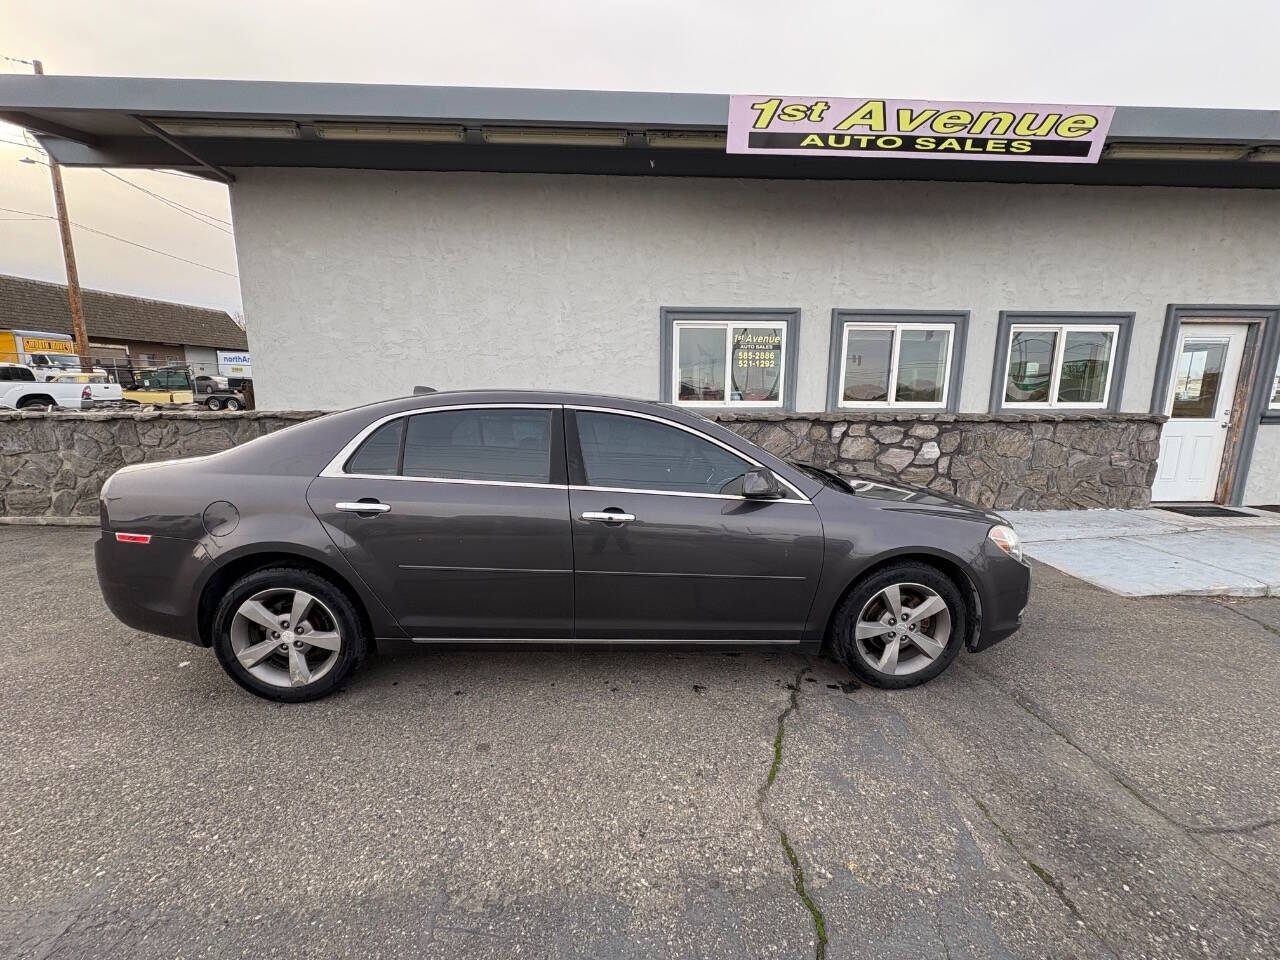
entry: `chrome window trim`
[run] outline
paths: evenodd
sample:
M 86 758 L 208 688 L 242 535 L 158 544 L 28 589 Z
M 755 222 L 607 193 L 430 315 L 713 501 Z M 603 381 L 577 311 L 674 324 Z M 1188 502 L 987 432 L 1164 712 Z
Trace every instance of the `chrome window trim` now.
M 694 427 L 658 416 L 636 411 L 590 405 L 565 404 L 566 409 L 613 414 L 649 420 L 685 431 L 720 447 L 732 455 L 754 466 L 770 470 L 784 486 L 796 495 L 801 502 L 810 502 L 808 497 L 786 478 L 747 455 L 718 439 Z M 742 500 L 753 499 L 735 495 L 666 491 L 643 490 L 628 488 L 595 487 L 588 485 L 572 489 L 599 490 L 617 492 L 656 493 L 683 496 L 692 496 Z M 770 502 L 791 502 L 785 498 Z
M 340 472 L 331 474 L 321 473 L 320 477 L 333 477 L 351 479 L 410 482 L 473 485 L 562 490 L 569 489 L 563 484 L 515 481 L 484 480 L 465 478 L 447 478 L 345 473 Z
M 697 498 L 762 502 L 786 504 L 803 504 L 811 501 L 789 498 L 768 499 L 758 498 L 749 498 L 739 495 L 633 488 L 606 487 L 585 485 L 569 485 L 570 491 L 628 494 L 637 494 Z M 779 477 L 780 482 L 784 479 Z
M 754 499 L 739 495 L 559 484 L 544 482 L 508 481 L 396 475 L 349 473 L 344 471 L 343 466 L 373 432 L 391 421 L 421 414 L 472 409 L 566 409 L 613 414 L 649 420 L 688 432 L 717 446 L 753 466 L 770 469 L 749 456 L 701 430 L 666 418 L 642 412 L 602 406 L 544 403 L 472 403 L 443 405 L 397 412 L 377 419 L 359 431 L 319 473 L 318 477 L 390 481 L 438 483 L 619 493 L 628 493 L 745 501 Z M 798 499 L 784 498 L 760 502 L 781 503 L 811 503 L 810 499 L 785 477 L 771 470 L 778 479 Z
M 530 482 L 480 480 L 459 478 L 412 477 L 403 475 L 375 475 L 348 473 L 341 468 L 372 433 L 384 425 L 394 420 L 421 414 L 472 409 L 542 409 L 553 410 L 562 409 L 563 404 L 539 403 L 468 403 L 444 405 L 397 412 L 380 418 L 367 425 L 350 441 L 339 452 L 319 473 L 319 477 L 418 481 L 529 487 L 550 487 L 563 489 L 564 485 Z

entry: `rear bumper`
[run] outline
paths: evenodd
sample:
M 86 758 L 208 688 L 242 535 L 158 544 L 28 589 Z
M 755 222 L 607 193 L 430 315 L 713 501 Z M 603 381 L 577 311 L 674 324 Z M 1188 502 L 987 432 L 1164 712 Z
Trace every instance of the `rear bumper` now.
M 973 652 L 984 650 L 1009 637 L 1021 628 L 1023 614 L 1029 602 L 1031 570 L 1027 564 L 1015 560 L 993 546 L 987 546 L 988 556 L 980 589 L 982 612 L 980 629 L 968 640 L 968 649 Z
M 134 629 L 196 644 L 201 644 L 196 621 L 196 601 L 192 591 L 210 561 L 204 547 L 192 541 L 155 536 L 146 544 L 117 542 L 114 531 L 103 530 L 95 546 L 95 562 L 101 592 L 109 609 L 121 622 Z

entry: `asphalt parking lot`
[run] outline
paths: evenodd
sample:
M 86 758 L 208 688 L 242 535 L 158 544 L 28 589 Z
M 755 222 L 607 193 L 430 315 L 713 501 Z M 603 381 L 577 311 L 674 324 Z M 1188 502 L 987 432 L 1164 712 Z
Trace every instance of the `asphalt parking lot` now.
M 1276 957 L 1280 930 L 1280 600 L 1122 599 L 1040 566 L 1025 631 L 984 655 L 962 657 L 945 676 L 924 688 L 892 694 L 850 684 L 849 673 L 830 661 L 765 652 L 441 652 L 412 646 L 384 651 L 342 691 L 321 703 L 291 707 L 256 700 L 225 679 L 208 651 L 128 631 L 108 614 L 96 591 L 89 530 L 0 527 L 0 771 L 0 957 L 818 957 Z

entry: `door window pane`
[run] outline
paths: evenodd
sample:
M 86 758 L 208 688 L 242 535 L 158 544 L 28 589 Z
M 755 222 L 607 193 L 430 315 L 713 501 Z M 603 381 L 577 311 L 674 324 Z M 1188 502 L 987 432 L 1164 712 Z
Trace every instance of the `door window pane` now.
M 732 492 L 724 489 L 742 477 L 750 466 L 743 459 L 712 443 L 684 430 L 646 419 L 615 414 L 578 411 L 576 417 L 587 483 L 592 486 L 679 492 L 711 493 Z
M 678 355 L 678 399 L 684 401 L 725 401 L 725 370 L 726 342 L 728 326 L 715 328 L 697 327 L 676 327 Z
M 944 401 L 945 372 L 950 332 L 941 330 L 901 329 L 899 333 L 899 356 L 895 400 L 899 403 L 938 403 Z
M 1058 395 L 1058 401 L 1066 403 L 1101 403 L 1105 399 L 1110 367 L 1113 333 L 1109 331 L 1068 331 L 1066 332 Z
M 405 440 L 403 475 L 451 479 L 546 483 L 550 480 L 551 411 L 527 409 L 474 409 L 435 412 L 410 416 Z
M 1034 402 L 1041 403 L 1049 401 L 1054 358 L 1058 337 L 1057 330 L 1020 330 L 1014 332 L 1011 337 L 1005 397 L 1006 402 Z
M 379 475 L 394 475 L 398 474 L 401 437 L 405 422 L 403 417 L 382 425 L 372 433 L 349 460 L 346 466 L 346 472 L 356 474 Z
M 772 327 L 734 327 L 733 332 L 733 347 L 731 356 L 733 389 L 732 399 L 736 401 L 777 402 L 780 398 L 783 340 L 781 328 Z
M 847 328 L 842 399 L 847 402 L 882 402 L 888 399 L 888 390 L 893 340 L 893 330 L 867 329 L 857 324 L 851 324 Z
M 1186 340 L 1183 345 L 1175 372 L 1174 389 L 1171 417 L 1179 419 L 1211 419 L 1215 417 L 1221 375 L 1225 359 L 1227 344 L 1222 341 L 1206 341 Z

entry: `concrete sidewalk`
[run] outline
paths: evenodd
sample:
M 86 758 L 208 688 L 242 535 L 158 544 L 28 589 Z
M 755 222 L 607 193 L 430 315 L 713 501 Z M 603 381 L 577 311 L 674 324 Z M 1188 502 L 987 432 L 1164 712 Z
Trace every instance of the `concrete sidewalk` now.
M 1013 511 L 1005 513 L 1022 536 L 1027 554 L 1068 574 L 1122 596 L 1211 595 L 1251 597 L 1280 595 L 1280 514 L 1235 507 L 1248 517 L 1189 517 L 1166 510 Z

